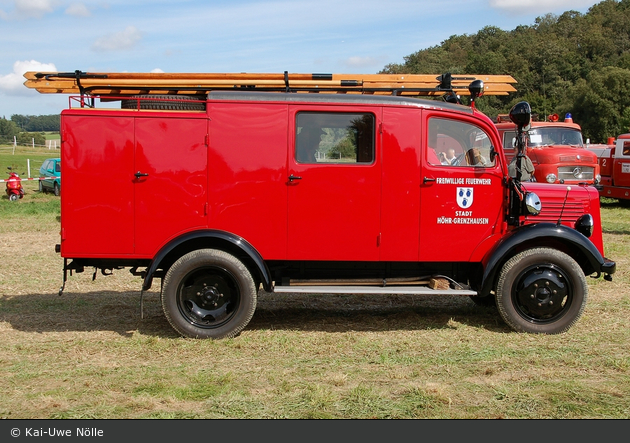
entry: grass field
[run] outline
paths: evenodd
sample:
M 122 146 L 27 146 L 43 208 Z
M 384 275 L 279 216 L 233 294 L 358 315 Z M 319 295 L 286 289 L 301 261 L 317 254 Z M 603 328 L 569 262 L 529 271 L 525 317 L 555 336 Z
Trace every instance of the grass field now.
M 238 338 L 216 342 L 178 338 L 162 314 L 156 281 L 153 289 L 140 298 L 140 280 L 123 269 L 107 277 L 90 271 L 70 276 L 63 296 L 57 294 L 62 282 L 62 260 L 53 248 L 59 241 L 59 198 L 40 194 L 33 188 L 17 203 L 0 198 L 0 338 L 0 417 L 16 419 L 103 418 L 530 418 L 626 418 L 630 417 L 630 272 L 630 210 L 611 200 L 602 203 L 606 255 L 618 263 L 613 282 L 589 279 L 589 300 L 582 319 L 566 334 L 547 336 L 514 333 L 502 322 L 496 309 L 478 307 L 465 297 L 382 296 L 321 296 L 260 294 L 258 308 L 251 323 Z

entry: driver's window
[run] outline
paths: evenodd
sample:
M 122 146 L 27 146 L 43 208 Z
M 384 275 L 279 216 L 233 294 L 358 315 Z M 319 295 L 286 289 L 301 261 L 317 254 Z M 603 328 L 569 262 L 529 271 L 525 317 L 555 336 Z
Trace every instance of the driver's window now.
M 490 140 L 486 133 L 476 126 L 465 122 L 441 118 L 430 118 L 428 128 L 428 160 L 430 164 L 444 166 L 460 166 L 489 167 L 494 165 L 494 160 L 491 155 L 492 147 Z

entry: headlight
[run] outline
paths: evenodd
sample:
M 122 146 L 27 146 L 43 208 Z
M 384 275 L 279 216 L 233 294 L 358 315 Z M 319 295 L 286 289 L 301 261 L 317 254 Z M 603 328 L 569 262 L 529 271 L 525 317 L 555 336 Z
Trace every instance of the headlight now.
M 594 223 L 593 218 L 590 214 L 584 214 L 576 221 L 575 225 L 575 229 L 579 232 L 583 234 L 584 236 L 589 237 L 592 235 Z
M 555 174 L 551 173 L 546 176 L 547 183 L 555 183 L 557 179 L 557 176 Z
M 525 205 L 527 210 L 529 214 L 533 215 L 537 215 L 540 213 L 542 205 L 539 197 L 534 193 L 526 193 L 525 200 Z
M 601 181 L 601 175 L 599 174 L 597 174 L 595 178 L 595 184 L 599 184 Z

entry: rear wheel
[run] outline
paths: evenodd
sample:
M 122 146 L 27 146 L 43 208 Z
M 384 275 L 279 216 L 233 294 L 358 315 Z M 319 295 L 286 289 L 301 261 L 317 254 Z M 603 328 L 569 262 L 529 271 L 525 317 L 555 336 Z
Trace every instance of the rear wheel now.
M 53 189 L 55 197 L 56 196 L 60 196 L 60 185 L 57 183 L 55 183 Z
M 508 260 L 501 271 L 497 286 L 496 299 L 498 309 L 505 322 L 516 331 L 521 332 L 553 334 L 565 332 L 579 319 L 585 307 L 588 290 L 584 273 L 575 260 L 563 252 L 547 248 L 534 248 L 522 252 Z
M 165 315 L 172 327 L 185 337 L 218 339 L 234 337 L 244 329 L 251 319 L 256 308 L 257 294 L 255 284 L 250 272 L 242 262 L 235 257 L 223 251 L 211 249 L 202 249 L 188 253 L 176 261 L 166 273 L 162 294 L 162 304 Z

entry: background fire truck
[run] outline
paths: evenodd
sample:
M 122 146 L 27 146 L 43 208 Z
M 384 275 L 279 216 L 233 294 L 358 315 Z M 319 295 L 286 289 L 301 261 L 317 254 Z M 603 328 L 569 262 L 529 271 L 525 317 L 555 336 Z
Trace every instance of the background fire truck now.
M 618 135 L 616 141 L 613 137 L 608 140 L 608 144 L 591 145 L 587 148 L 597 155 L 601 173 L 601 184 L 598 188 L 600 192 L 600 197 L 607 197 L 619 199 L 623 203 L 630 204 L 630 133 Z
M 549 121 L 538 121 L 533 114 L 527 140 L 527 153 L 535 168 L 534 177 L 537 182 L 546 183 L 575 184 L 586 184 L 597 185 L 600 181 L 600 166 L 597 161 L 597 155 L 584 147 L 580 125 L 574 123 L 570 114 L 566 115 L 564 121 L 560 121 L 557 113 L 548 117 Z M 510 163 L 516 154 L 515 144 L 516 126 L 509 119 L 508 115 L 498 115 L 496 125 L 502 139 L 505 153 L 507 159 Z

